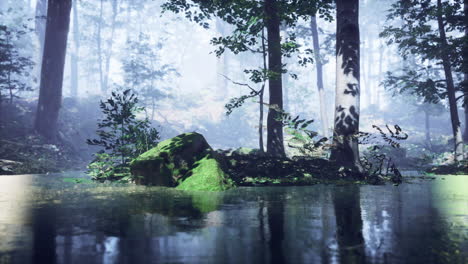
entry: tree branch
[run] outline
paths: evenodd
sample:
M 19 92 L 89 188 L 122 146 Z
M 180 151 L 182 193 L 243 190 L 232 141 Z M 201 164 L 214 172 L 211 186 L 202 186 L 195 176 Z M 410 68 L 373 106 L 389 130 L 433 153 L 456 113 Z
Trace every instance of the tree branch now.
M 260 93 L 260 91 L 258 91 L 253 88 L 248 84 L 244 83 L 241 83 L 234 81 L 225 75 L 221 74 L 220 75 L 222 76 L 233 83 L 234 84 L 247 87 L 253 92 L 256 94 Z

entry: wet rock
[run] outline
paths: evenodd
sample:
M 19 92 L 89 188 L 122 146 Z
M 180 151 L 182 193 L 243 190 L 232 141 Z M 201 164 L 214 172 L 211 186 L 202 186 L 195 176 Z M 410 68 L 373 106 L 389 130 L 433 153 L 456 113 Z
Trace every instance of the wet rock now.
M 258 149 L 254 149 L 250 148 L 240 147 L 232 152 L 232 155 L 259 155 L 264 154 Z
M 187 190 L 218 191 L 229 189 L 234 185 L 225 172 L 223 162 L 201 134 L 195 133 L 185 133 L 175 137 L 161 142 L 154 148 L 144 153 L 130 163 L 131 172 L 137 184 L 177 187 L 178 189 Z
M 22 164 L 21 162 L 18 162 L 10 160 L 0 159 L 0 175 L 10 175 L 15 174 L 15 172 L 16 168 L 20 167 Z

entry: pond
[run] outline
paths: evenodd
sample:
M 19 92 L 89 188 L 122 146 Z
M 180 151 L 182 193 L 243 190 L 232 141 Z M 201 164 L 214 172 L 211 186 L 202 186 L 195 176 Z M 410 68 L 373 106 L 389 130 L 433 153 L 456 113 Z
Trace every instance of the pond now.
M 297 187 L 244 187 L 220 193 L 188 193 L 166 188 L 127 185 L 90 183 L 78 172 L 65 174 L 0 176 L 0 264 L 13 263 L 268 263 L 468 263 L 468 176 L 449 176 L 432 179 L 411 177 L 410 182 L 397 186 L 320 185 Z M 71 178 L 82 177 L 78 182 Z

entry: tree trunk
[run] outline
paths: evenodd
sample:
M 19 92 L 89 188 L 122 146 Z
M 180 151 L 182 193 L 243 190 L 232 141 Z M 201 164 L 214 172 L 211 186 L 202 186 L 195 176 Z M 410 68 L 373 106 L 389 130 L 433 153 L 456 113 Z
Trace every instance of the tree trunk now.
M 280 30 L 280 19 L 277 4 L 277 0 L 265 0 L 266 24 L 267 32 L 268 54 L 268 68 L 270 73 L 269 84 L 269 108 L 267 120 L 267 154 L 274 156 L 285 156 L 285 153 L 283 141 L 283 132 L 282 121 L 277 119 L 280 118 L 279 111 L 283 110 L 282 86 L 282 56 Z
M 49 0 L 48 6 L 46 32 L 44 46 L 44 51 L 42 63 L 39 99 L 37 112 L 35 122 L 35 128 L 39 134 L 52 141 L 56 139 L 57 133 L 57 123 L 62 96 L 62 88 L 65 59 L 70 18 L 71 4 L 71 0 Z
M 430 117 L 429 112 L 428 110 L 424 110 L 425 118 L 425 138 L 427 149 L 428 147 L 431 151 L 432 149 L 431 137 L 430 132 Z
M 105 63 L 105 69 L 103 79 L 103 87 L 104 91 L 107 91 L 108 86 L 109 74 L 110 66 L 110 62 L 112 55 L 113 42 L 115 33 L 116 21 L 116 20 L 118 13 L 118 4 L 117 0 L 112 0 L 112 8 L 113 12 L 112 14 L 111 29 L 111 33 L 109 41 L 109 45 L 107 48 L 107 53 Z
M 380 39 L 379 52 L 379 57 L 378 76 L 378 84 L 377 84 L 375 93 L 376 99 L 376 104 L 378 109 L 380 109 L 381 100 L 380 99 L 381 94 L 380 91 L 380 84 L 382 83 L 383 77 L 383 62 L 384 46 L 382 43 L 382 39 Z
M 102 30 L 103 10 L 103 1 L 105 0 L 100 0 L 100 9 L 98 25 L 96 38 L 97 44 L 98 60 L 99 74 L 100 90 L 103 96 L 107 93 L 106 92 L 104 85 L 103 65 L 102 38 Z
M 40 74 L 41 70 L 40 66 L 42 62 L 42 58 L 44 50 L 44 43 L 46 26 L 47 14 L 47 0 L 37 0 L 36 5 L 35 16 L 35 32 L 38 39 L 39 45 L 39 49 L 38 64 L 36 76 L 40 78 Z
M 71 85 L 70 90 L 72 99 L 73 98 L 77 98 L 78 92 L 78 68 L 79 52 L 80 42 L 79 35 L 78 18 L 77 1 L 79 0 L 72 0 L 73 18 L 73 36 L 74 46 L 73 51 L 71 55 Z
M 217 83 L 217 88 L 219 92 L 219 97 L 221 100 L 225 100 L 227 98 L 229 89 L 228 88 L 229 84 L 228 79 L 223 76 L 229 76 L 228 58 L 228 54 L 226 50 L 217 60 L 217 73 L 218 73 L 216 77 Z M 223 37 L 227 37 L 226 26 L 227 26 L 221 19 L 217 18 L 216 21 L 216 29 L 219 34 Z
M 359 14 L 359 4 L 358 0 L 336 0 L 337 16 L 336 55 L 336 87 L 335 110 L 335 117 L 333 142 L 334 146 L 331 153 L 331 159 L 341 166 L 362 171 L 362 167 L 360 163 L 357 134 L 359 130 L 360 96 L 360 49 L 359 24 L 358 20 Z
M 373 82 L 373 66 L 374 68 L 373 61 L 373 52 L 374 48 L 373 44 L 373 40 L 371 40 L 371 37 L 368 31 L 367 34 L 368 49 L 366 49 L 367 57 L 367 78 L 366 95 L 368 104 L 367 107 L 371 106 L 375 103 L 374 99 L 373 90 L 374 89 L 372 84 Z
M 467 143 L 468 143 L 468 89 L 467 88 L 463 88 L 467 90 L 467 91 L 464 91 L 465 95 L 464 100 L 464 105 L 465 123 L 465 127 L 464 142 Z M 468 82 L 468 74 L 464 74 L 464 80 L 467 84 Z
M 311 16 L 311 28 L 313 40 L 313 49 L 315 56 L 317 87 L 319 95 L 320 110 L 321 118 L 322 130 L 322 134 L 326 137 L 328 137 L 328 131 L 329 127 L 327 114 L 326 107 L 326 97 L 323 84 L 323 67 L 320 54 L 320 47 L 319 42 L 318 29 L 316 20 L 316 16 Z
M 259 94 L 259 125 L 258 129 L 259 137 L 259 148 L 261 153 L 265 153 L 264 152 L 263 129 L 264 109 L 264 94 L 266 83 L 266 78 L 263 82 L 262 87 Z M 263 69 L 265 72 L 268 68 L 267 67 L 267 51 L 265 41 L 265 29 L 262 29 L 262 51 Z
M 463 62 L 464 84 L 463 88 L 464 94 L 464 104 L 465 122 L 464 141 L 468 143 L 468 0 L 464 0 L 464 24 L 465 28 L 464 33 L 465 40 L 464 42 L 462 56 L 463 54 Z
M 463 160 L 464 151 L 463 150 L 463 142 L 461 130 L 461 125 L 459 119 L 455 94 L 455 88 L 452 73 L 451 65 L 449 56 L 447 52 L 447 45 L 448 47 L 442 14 L 442 5 L 441 0 L 437 0 L 437 18 L 441 44 L 441 57 L 444 70 L 447 87 L 447 92 L 449 103 L 451 118 L 452 127 L 454 139 L 454 155 L 455 161 L 459 161 Z

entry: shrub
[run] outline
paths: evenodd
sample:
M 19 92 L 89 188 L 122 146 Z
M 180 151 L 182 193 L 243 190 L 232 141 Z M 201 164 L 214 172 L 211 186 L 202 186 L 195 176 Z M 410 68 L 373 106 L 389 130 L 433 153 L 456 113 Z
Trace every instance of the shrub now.
M 103 147 L 106 152 L 101 152 L 96 154 L 96 159 L 88 166 L 89 172 L 94 179 L 112 179 L 120 175 L 120 177 L 128 176 L 128 163 L 134 158 L 150 149 L 156 145 L 159 138 L 159 134 L 157 130 L 151 127 L 148 118 L 141 120 L 136 119 L 136 113 L 145 110 L 141 107 L 138 107 L 138 98 L 129 88 L 121 93 L 113 91 L 110 98 L 105 101 L 100 101 L 100 106 L 105 118 L 98 123 L 98 127 L 97 134 L 100 139 L 88 139 L 87 143 L 91 145 L 95 145 Z

